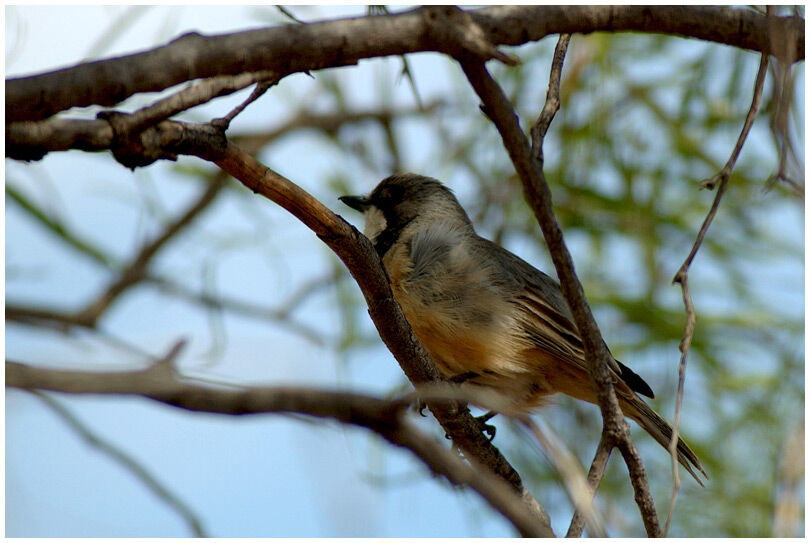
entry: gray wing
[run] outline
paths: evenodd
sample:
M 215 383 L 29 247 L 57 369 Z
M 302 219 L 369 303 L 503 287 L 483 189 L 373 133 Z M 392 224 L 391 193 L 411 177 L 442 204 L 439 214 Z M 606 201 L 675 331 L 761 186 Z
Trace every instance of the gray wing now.
M 480 237 L 486 251 L 497 259 L 500 266 L 512 272 L 514 300 L 521 313 L 521 321 L 528 339 L 538 348 L 555 355 L 559 358 L 587 371 L 583 345 L 572 314 L 558 282 L 507 250 L 488 240 Z M 649 397 L 654 397 L 653 391 L 646 382 L 629 368 L 610 356 L 610 367 L 632 390 Z

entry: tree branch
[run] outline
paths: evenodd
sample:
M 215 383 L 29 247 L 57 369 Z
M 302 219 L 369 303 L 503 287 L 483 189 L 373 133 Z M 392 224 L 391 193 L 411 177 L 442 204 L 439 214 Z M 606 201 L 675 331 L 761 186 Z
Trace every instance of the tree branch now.
M 612 376 L 608 366 L 609 353 L 585 298 L 583 289 L 576 274 L 572 258 L 566 247 L 561 230 L 553 212 L 550 189 L 545 179 L 540 163 L 532 157 L 529 142 L 521 129 L 514 109 L 500 87 L 492 78 L 481 61 L 462 59 L 460 63 L 469 81 L 482 101 L 484 110 L 500 132 L 505 147 L 523 184 L 525 198 L 530 205 L 540 225 L 558 275 L 564 295 L 572 312 L 583 343 L 590 376 L 595 388 L 604 423 L 603 434 L 619 447 L 628 466 L 635 495 L 648 535 L 654 537 L 660 536 L 660 529 L 641 460 L 630 436 L 628 423 L 624 418 L 613 388 Z
M 712 189 L 718 184 L 717 193 L 710 209 L 701 227 L 691 250 L 672 281 L 681 285 L 686 317 L 686 322 L 683 335 L 679 347 L 681 354 L 679 365 L 675 413 L 673 428 L 669 449 L 672 458 L 673 490 L 664 531 L 664 536 L 668 532 L 680 484 L 677 456 L 678 432 L 684 388 L 686 364 L 696 324 L 697 317 L 692 300 L 688 280 L 688 271 L 718 210 L 732 172 L 759 109 L 769 60 L 768 54 L 762 54 L 758 72 L 756 77 L 752 100 L 741 131 L 734 148 L 726 164 L 714 177 L 700 185 Z
M 606 438 L 603 434 L 597 447 L 595 455 L 590 467 L 587 478 L 589 488 L 591 493 L 590 498 L 592 500 L 603 477 L 613 446 Z M 579 537 L 581 534 L 586 522 L 585 514 L 578 508 L 573 517 L 567 533 L 565 537 Z
M 206 36 L 195 33 L 186 34 L 164 46 L 140 53 L 85 63 L 35 76 L 15 78 L 6 81 L 6 121 L 37 121 L 73 107 L 112 106 L 137 93 L 160 91 L 189 80 L 267 70 L 275 71 L 280 77 L 293 73 L 355 64 L 361 59 L 428 51 L 453 54 L 458 44 L 453 40 L 435 40 L 428 15 L 431 8 L 391 15 L 351 18 L 300 25 L 289 25 L 222 35 Z M 795 60 L 804 59 L 804 21 L 790 17 L 768 18 L 752 10 L 702 6 L 494 6 L 467 12 L 481 31 L 481 38 L 494 46 L 517 45 L 541 39 L 549 34 L 636 31 L 691 37 L 764 52 L 781 45 L 769 40 L 769 29 L 795 37 Z
M 562 69 L 570 40 L 570 34 L 560 34 L 553 56 L 549 79 L 549 84 L 545 102 L 540 114 L 531 131 L 531 154 L 540 164 L 544 164 L 543 149 L 543 142 L 549 127 L 560 106 L 560 85 Z
M 121 143 L 116 141 L 114 128 L 109 120 L 90 120 L 70 118 L 50 118 L 43 121 L 32 122 L 26 121 L 6 124 L 6 157 L 20 160 L 38 160 L 44 157 L 47 153 L 72 149 L 95 152 L 113 149 L 117 143 L 120 151 Z M 314 114 L 307 112 L 300 112 L 276 128 L 265 133 L 235 135 L 232 140 L 254 153 L 260 148 L 281 136 L 294 130 L 307 128 L 320 129 L 330 134 L 346 124 L 370 120 L 375 120 L 384 124 L 399 116 L 419 114 L 432 111 L 441 106 L 441 102 L 437 101 L 429 104 L 422 109 L 406 108 L 387 108 L 351 111 L 329 114 Z M 230 120 L 228 116 L 211 122 L 221 133 L 228 127 Z M 240 107 L 248 105 L 265 85 L 261 85 Z M 127 124 L 121 124 L 117 130 L 126 135 L 128 128 Z M 123 122 L 127 114 L 119 114 L 117 121 Z M 233 116 L 242 110 L 237 108 L 228 115 Z M 135 165 L 145 165 L 149 163 L 144 160 Z
M 223 153 L 214 153 L 213 157 L 203 153 L 200 158 L 211 160 L 249 188 L 275 202 L 299 219 L 336 253 L 359 285 L 369 307 L 369 313 L 382 339 L 397 360 L 410 381 L 418 388 L 420 384 L 445 383 L 438 370 L 418 341 L 393 296 L 388 281 L 377 254 L 368 239 L 310 195 L 289 180 L 269 169 L 231 143 Z M 428 401 L 428 405 L 445 430 L 468 458 L 476 458 L 489 469 L 510 482 L 515 489 L 535 504 L 539 520 L 548 523 L 547 516 L 523 487 L 518 474 L 482 432 L 466 407 L 457 402 Z
M 32 307 L 19 304 L 7 304 L 5 310 L 6 319 L 33 324 L 44 323 L 66 329 L 75 326 L 94 328 L 107 309 L 128 289 L 145 279 L 149 264 L 165 245 L 173 239 L 214 202 L 218 195 L 225 185 L 225 175 L 220 173 L 213 178 L 195 201 L 176 219 L 164 227 L 163 231 L 151 241 L 142 247 L 118 272 L 114 280 L 82 309 L 73 312 L 47 308 Z
M 41 389 L 70 393 L 121 394 L 140 396 L 192 411 L 237 415 L 268 413 L 302 414 L 367 428 L 378 434 L 391 443 L 409 450 L 432 471 L 442 475 L 452 483 L 472 488 L 514 525 L 523 536 L 536 537 L 553 535 L 547 527 L 537 522 L 536 515 L 510 485 L 486 469 L 478 469 L 474 460 L 472 466 L 466 464 L 452 452 L 424 436 L 407 420 L 405 413 L 408 403 L 401 400 L 384 400 L 359 394 L 287 387 L 252 387 L 235 390 L 202 386 L 183 382 L 171 368 L 170 357 L 166 361 L 155 364 L 144 370 L 112 373 L 85 372 L 37 368 L 11 361 L 6 361 L 6 386 L 27 389 Z

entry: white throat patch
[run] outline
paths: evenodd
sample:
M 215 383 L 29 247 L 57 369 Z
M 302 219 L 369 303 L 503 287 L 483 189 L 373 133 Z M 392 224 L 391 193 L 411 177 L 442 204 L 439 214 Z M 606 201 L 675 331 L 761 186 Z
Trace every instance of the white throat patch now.
M 381 210 L 375 206 L 370 206 L 364 213 L 365 224 L 363 234 L 373 242 L 387 227 L 387 222 Z

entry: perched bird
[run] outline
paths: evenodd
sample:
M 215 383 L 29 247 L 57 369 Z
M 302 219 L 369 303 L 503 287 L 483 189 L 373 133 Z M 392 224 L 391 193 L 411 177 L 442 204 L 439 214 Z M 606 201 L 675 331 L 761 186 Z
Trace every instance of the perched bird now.
M 451 191 L 437 180 L 414 174 L 397 174 L 384 179 L 368 196 L 343 196 L 339 200 L 365 215 L 364 234 L 372 241 L 390 279 L 392 291 L 419 340 L 446 377 L 469 386 L 486 386 L 502 394 L 508 401 L 501 411 L 508 414 L 525 414 L 545 404 L 554 392 L 595 404 L 598 400 L 589 378 L 582 342 L 572 315 L 558 283 L 517 256 L 494 243 L 477 235 L 469 218 Z M 654 397 L 650 386 L 628 367 L 612 358 L 610 364 L 615 389 L 622 412 L 637 423 L 667 449 L 673 432 L 671 426 L 638 396 Z M 698 458 L 686 443 L 679 439 L 677 449 L 679 462 L 700 482 L 693 468 L 707 475 Z

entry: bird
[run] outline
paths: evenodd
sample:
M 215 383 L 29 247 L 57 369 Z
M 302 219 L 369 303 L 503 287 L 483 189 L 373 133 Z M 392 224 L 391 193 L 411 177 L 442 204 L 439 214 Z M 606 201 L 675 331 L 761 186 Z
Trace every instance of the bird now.
M 345 205 L 364 214 L 364 233 L 380 256 L 395 298 L 416 335 L 445 378 L 468 387 L 488 387 L 504 399 L 497 411 L 509 415 L 526 415 L 548 404 L 557 392 L 593 404 L 599 403 L 589 376 L 582 341 L 559 283 L 505 248 L 478 235 L 471 220 L 451 190 L 437 179 L 412 173 L 398 173 L 385 178 L 367 195 L 339 197 Z M 610 355 L 609 365 L 618 402 L 623 414 L 637 423 L 667 450 L 673 434 L 672 427 L 640 397 L 655 397 L 651 387 L 636 373 Z M 677 449 L 678 462 L 703 486 L 695 470 L 709 478 L 695 452 L 679 437 Z

